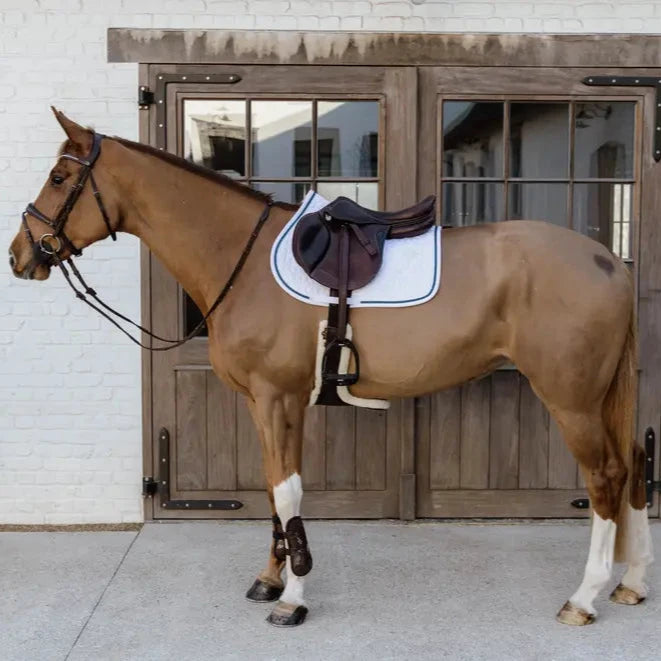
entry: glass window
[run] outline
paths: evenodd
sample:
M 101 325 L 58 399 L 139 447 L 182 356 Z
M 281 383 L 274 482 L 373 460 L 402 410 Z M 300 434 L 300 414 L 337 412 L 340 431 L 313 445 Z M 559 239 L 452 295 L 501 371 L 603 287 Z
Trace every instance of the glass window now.
M 246 175 L 246 102 L 241 100 L 185 100 L 184 105 L 184 156 L 189 160 L 232 177 L 242 177 Z
M 510 176 L 516 178 L 560 178 L 568 176 L 569 151 L 569 103 L 546 103 L 512 102 L 510 108 Z
M 592 101 L 576 104 L 575 119 L 575 178 L 633 178 L 634 125 L 635 121 L 635 106 L 633 102 Z
M 504 103 L 494 102 L 445 101 L 443 105 L 443 177 L 465 177 L 474 178 L 502 176 L 503 151 L 502 153 Z
M 442 224 L 450 226 L 464 226 L 473 224 L 503 220 L 503 209 L 504 185 L 499 183 L 481 182 L 469 182 L 465 183 L 447 182 L 443 184 L 442 201 Z
M 319 101 L 317 105 L 317 146 L 318 174 L 322 177 L 378 177 L 379 125 L 379 103 L 375 101 Z
M 328 200 L 331 200 L 339 196 L 345 196 L 368 208 L 377 210 L 379 206 L 378 199 L 378 184 L 375 182 L 319 182 L 317 185 L 317 192 Z
M 568 185 L 553 183 L 526 183 L 512 182 L 509 186 L 509 219 L 516 219 L 541 220 L 567 227 L 567 195 Z
M 312 117 L 312 101 L 252 101 L 251 109 L 252 177 L 274 177 L 311 176 L 311 152 L 310 148 Z

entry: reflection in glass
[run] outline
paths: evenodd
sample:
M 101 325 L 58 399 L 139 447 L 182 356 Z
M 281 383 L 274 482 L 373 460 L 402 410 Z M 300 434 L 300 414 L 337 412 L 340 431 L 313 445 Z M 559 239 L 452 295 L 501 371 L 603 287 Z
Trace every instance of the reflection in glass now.
M 443 177 L 502 177 L 503 113 L 503 103 L 493 102 L 445 101 L 443 105 Z
M 469 182 L 465 183 L 447 182 L 443 184 L 442 198 L 441 219 L 442 225 L 453 226 L 463 226 L 503 220 L 504 204 L 504 184 L 496 183 Z
M 241 100 L 184 100 L 184 156 L 189 160 L 232 177 L 245 176 L 246 102 Z
M 576 104 L 575 135 L 575 177 L 580 178 L 633 178 L 633 163 L 635 108 L 634 102 L 594 101 Z
M 378 157 L 379 105 L 378 101 L 319 101 L 317 107 L 317 127 L 318 175 L 324 177 L 336 176 L 349 177 L 378 177 Z
M 569 138 L 569 105 L 565 103 L 513 102 L 510 107 L 510 176 L 518 178 L 560 178 L 568 176 Z
M 377 210 L 379 208 L 378 193 L 378 183 L 374 182 L 317 182 L 317 192 L 328 200 L 332 200 L 339 196 L 345 196 L 368 208 Z
M 509 186 L 509 196 L 508 219 L 540 220 L 567 227 L 567 184 L 529 183 L 515 183 L 511 182 Z
M 624 259 L 630 259 L 632 255 L 632 196 L 633 188 L 631 184 L 606 183 L 575 184 L 573 202 L 574 210 L 573 219 L 574 229 L 600 242 Z
M 297 204 L 300 203 L 307 192 L 310 188 L 310 182 L 252 182 L 251 185 L 252 188 L 272 195 L 274 201 L 284 202 Z
M 252 176 L 271 177 L 311 176 L 311 151 L 310 147 L 312 118 L 312 103 L 308 101 L 252 101 L 251 106 Z

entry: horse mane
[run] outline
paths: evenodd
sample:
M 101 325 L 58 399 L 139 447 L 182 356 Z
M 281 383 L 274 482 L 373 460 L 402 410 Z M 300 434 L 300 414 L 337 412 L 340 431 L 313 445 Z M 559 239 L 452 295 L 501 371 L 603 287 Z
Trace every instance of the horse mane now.
M 164 150 L 159 150 L 149 145 L 114 136 L 111 139 L 133 150 L 148 154 L 174 166 L 222 185 L 235 191 L 249 196 L 266 204 L 270 204 L 289 210 L 296 210 L 299 205 L 282 202 L 273 202 L 271 194 L 255 190 L 244 184 L 236 181 L 228 176 L 192 162 Z

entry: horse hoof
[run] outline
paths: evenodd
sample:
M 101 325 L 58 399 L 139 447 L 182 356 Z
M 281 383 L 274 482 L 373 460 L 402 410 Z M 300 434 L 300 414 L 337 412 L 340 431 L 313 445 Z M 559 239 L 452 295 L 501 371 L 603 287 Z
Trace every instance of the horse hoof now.
M 284 588 L 267 583 L 258 578 L 257 578 L 245 595 L 249 601 L 257 603 L 264 603 L 277 601 L 282 593 Z
M 307 607 L 300 605 L 292 605 L 279 601 L 266 619 L 269 624 L 279 627 L 292 627 L 300 625 L 305 621 L 308 611 Z
M 573 626 L 583 626 L 593 623 L 595 619 L 594 615 L 586 611 L 575 606 L 568 601 L 567 601 L 559 612 L 557 613 L 556 618 L 558 622 Z
M 645 597 L 634 590 L 623 585 L 624 584 L 619 584 L 613 591 L 610 596 L 610 600 L 615 603 L 627 605 L 636 605 L 645 600 Z

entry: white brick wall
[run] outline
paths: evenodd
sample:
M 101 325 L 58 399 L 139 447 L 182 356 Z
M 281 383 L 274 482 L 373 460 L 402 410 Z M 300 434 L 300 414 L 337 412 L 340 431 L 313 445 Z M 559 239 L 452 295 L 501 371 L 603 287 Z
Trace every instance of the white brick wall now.
M 52 103 L 100 131 L 137 138 L 137 65 L 106 64 L 105 41 L 107 27 L 339 30 L 538 32 L 661 32 L 661 1 L 536 1 L 336 0 L 326 1 L 288 0 L 0 0 L 0 246 L 7 246 L 18 228 L 20 211 L 39 191 L 62 136 L 47 107 Z M 73 299 L 58 273 L 47 283 L 29 283 L 13 279 L 5 266 L 0 272 L 0 523 L 68 523 L 141 521 L 140 486 L 142 471 L 141 449 L 140 364 L 138 349 Z M 90 248 L 82 261 L 83 270 L 108 299 L 134 318 L 139 312 L 139 254 L 137 241 L 123 235 L 117 243 Z

